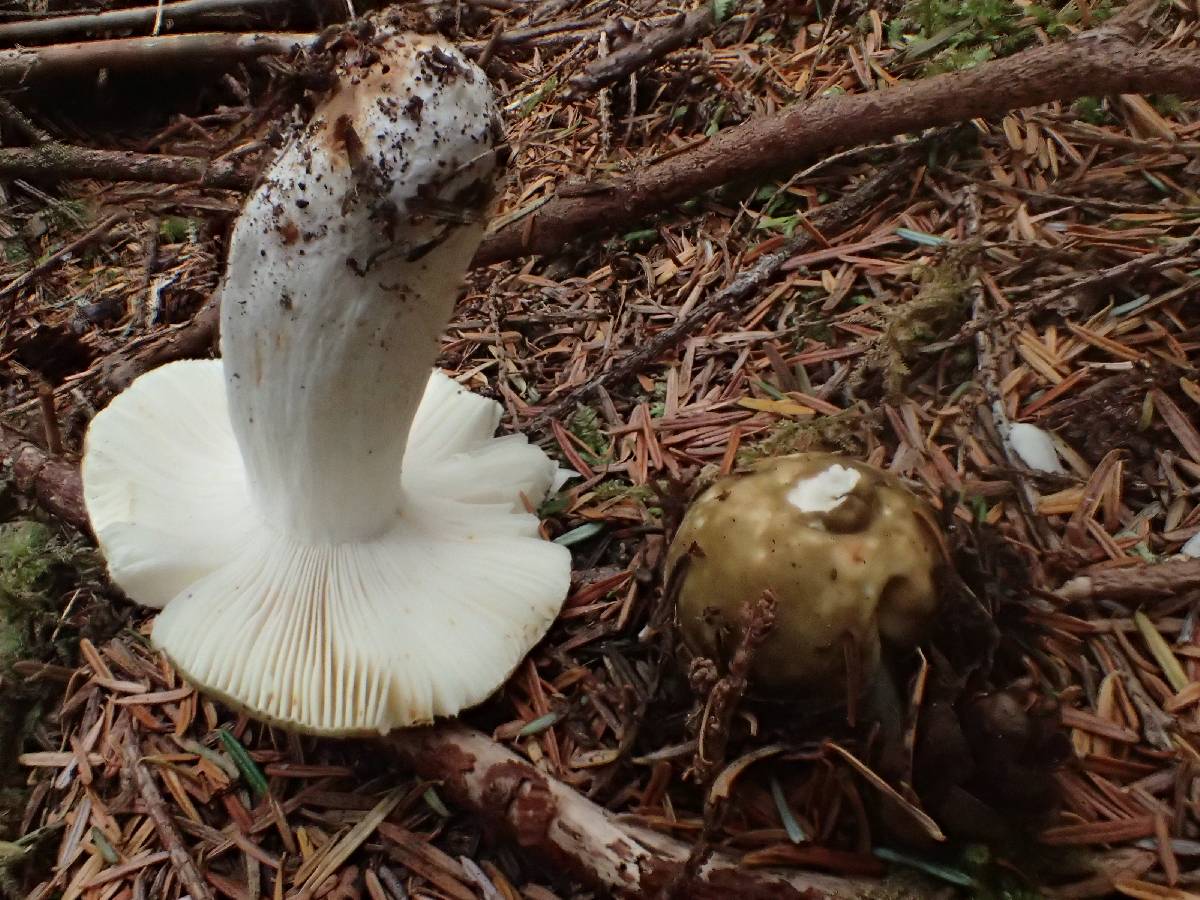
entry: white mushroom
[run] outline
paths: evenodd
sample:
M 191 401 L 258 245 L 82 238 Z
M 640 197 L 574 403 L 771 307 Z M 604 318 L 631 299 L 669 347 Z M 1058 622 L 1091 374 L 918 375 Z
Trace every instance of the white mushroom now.
M 283 150 L 235 224 L 221 297 L 221 360 L 176 362 L 143 376 L 94 419 L 87 436 L 83 473 L 86 506 L 114 582 L 138 603 L 161 608 L 152 639 L 191 681 L 255 716 L 304 732 L 331 734 L 382 732 L 452 714 L 483 700 L 505 680 L 556 617 L 569 586 L 569 552 L 538 536 L 538 520 L 526 510 L 545 496 L 557 478 L 557 466 L 521 436 L 493 438 L 501 408 L 431 369 L 465 271 L 480 240 L 495 167 L 496 113 L 484 73 L 439 38 L 378 31 L 344 55 L 336 87 L 299 137 Z

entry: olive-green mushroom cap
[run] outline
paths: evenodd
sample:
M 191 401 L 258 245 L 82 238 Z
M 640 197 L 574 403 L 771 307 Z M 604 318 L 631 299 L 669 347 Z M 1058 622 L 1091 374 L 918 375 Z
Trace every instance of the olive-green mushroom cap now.
M 684 639 L 692 653 L 725 661 L 736 644 L 743 601 L 771 590 L 777 601 L 775 627 L 755 656 L 751 679 L 758 691 L 778 699 L 809 696 L 838 699 L 846 697 L 847 646 L 857 649 L 864 681 L 878 668 L 882 642 L 909 648 L 919 640 L 937 609 L 936 573 L 945 558 L 931 509 L 894 476 L 866 464 L 830 453 L 805 453 L 760 461 L 747 471 L 722 478 L 701 494 L 688 510 L 667 556 L 668 577 L 679 577 L 676 617 Z

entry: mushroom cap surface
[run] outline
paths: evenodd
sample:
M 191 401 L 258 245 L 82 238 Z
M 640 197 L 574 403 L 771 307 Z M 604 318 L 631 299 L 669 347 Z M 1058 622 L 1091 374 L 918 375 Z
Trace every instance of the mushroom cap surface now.
M 689 508 L 671 546 L 667 561 L 668 578 L 679 577 L 676 617 L 685 641 L 692 653 L 724 661 L 737 643 L 743 601 L 769 590 L 777 597 L 775 626 L 755 656 L 751 681 L 760 692 L 781 699 L 792 697 L 845 698 L 847 639 L 856 650 L 864 677 L 869 678 L 879 664 L 881 641 L 909 647 L 918 640 L 937 608 L 935 574 L 944 557 L 929 508 L 893 476 L 866 464 L 829 453 L 804 453 L 760 461 L 745 472 L 721 478 L 701 494 Z

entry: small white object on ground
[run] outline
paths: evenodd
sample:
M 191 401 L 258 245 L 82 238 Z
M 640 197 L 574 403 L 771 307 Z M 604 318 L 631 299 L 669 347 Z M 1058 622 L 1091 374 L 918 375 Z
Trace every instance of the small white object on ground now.
M 1061 474 L 1065 473 L 1052 437 L 1047 431 L 1028 423 L 1011 423 L 1007 439 L 1010 447 L 1025 465 L 1035 471 L 1052 474 Z

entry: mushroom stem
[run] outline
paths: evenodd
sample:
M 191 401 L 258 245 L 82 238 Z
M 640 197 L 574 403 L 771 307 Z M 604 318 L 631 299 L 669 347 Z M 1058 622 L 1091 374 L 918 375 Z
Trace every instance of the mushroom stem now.
M 222 325 L 239 318 L 238 326 L 221 328 L 231 420 L 247 471 L 249 489 L 266 522 L 297 539 L 336 542 L 371 538 L 392 525 L 401 504 L 401 467 L 410 428 L 437 353 L 437 337 L 448 320 L 458 279 L 440 273 L 464 271 L 478 238 L 462 229 L 421 263 L 391 262 L 358 276 L 341 257 L 300 258 L 287 283 L 272 290 L 240 283 L 237 291 L 225 293 Z M 254 261 L 238 258 L 230 266 L 252 266 Z M 431 264 L 440 278 L 429 278 Z
M 247 205 L 234 231 L 222 300 L 221 344 L 232 424 L 245 463 L 250 492 L 266 523 L 292 538 L 335 543 L 373 538 L 394 523 L 401 501 L 400 471 L 409 431 L 438 351 L 438 337 L 451 316 L 453 300 L 482 234 L 479 208 L 487 197 L 494 162 L 489 131 L 490 110 L 435 103 L 421 97 L 423 77 L 390 83 L 385 65 L 344 86 L 323 107 L 304 137 L 287 148 Z M 434 66 L 458 66 L 457 60 L 436 50 L 416 55 L 401 47 L 407 58 L 392 61 L 392 68 Z M 433 150 L 449 131 L 461 147 L 464 133 L 479 152 L 472 158 L 450 158 Z M 425 197 L 454 198 L 458 222 L 421 209 Z M 459 92 L 461 104 L 485 103 L 487 91 Z M 465 67 L 450 77 L 475 78 Z

